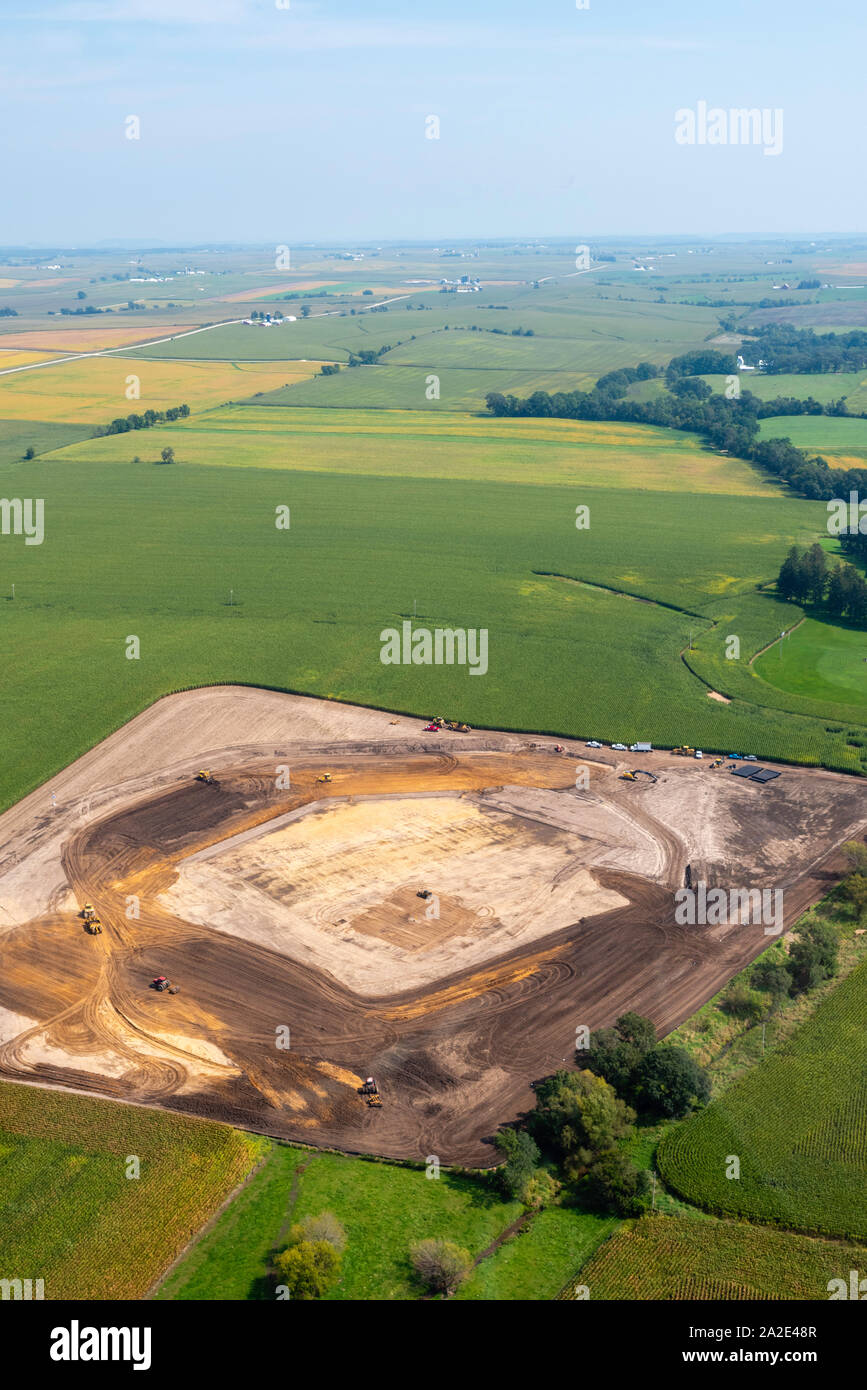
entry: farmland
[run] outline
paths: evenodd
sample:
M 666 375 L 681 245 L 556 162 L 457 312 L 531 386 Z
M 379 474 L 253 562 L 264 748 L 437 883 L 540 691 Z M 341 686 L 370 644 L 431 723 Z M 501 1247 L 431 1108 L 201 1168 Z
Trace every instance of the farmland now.
M 760 428 L 760 439 L 788 437 L 796 447 L 820 454 L 828 460 L 832 467 L 849 468 L 863 467 L 867 457 L 867 420 L 817 416 L 780 416 L 762 420 Z
M 155 1294 L 160 1300 L 273 1299 L 274 1282 L 269 1261 L 285 1242 L 291 1224 L 327 1210 L 335 1215 L 346 1231 L 347 1247 L 339 1285 L 327 1296 L 332 1300 L 402 1300 L 418 1298 L 422 1291 L 407 1259 L 410 1246 L 418 1240 L 441 1235 L 468 1250 L 477 1263 L 456 1295 L 460 1301 L 552 1299 L 578 1266 L 617 1225 L 616 1220 L 558 1206 L 539 1213 L 526 1223 L 527 1230 L 485 1253 L 523 1213 L 520 1203 L 505 1201 L 484 1178 L 445 1173 L 429 1181 L 423 1168 L 401 1167 L 274 1144 L 266 1162 L 208 1233 L 196 1242 Z
M 249 255 L 222 255 L 193 283 L 135 288 L 85 275 L 3 289 L 21 318 L 0 321 L 0 369 L 93 350 L 101 355 L 0 375 L 0 491 L 45 500 L 45 544 L 4 534 L 0 556 L 6 682 L 0 808 L 10 807 L 1 866 L 2 1073 L 139 1101 L 113 1110 L 121 1138 L 78 1097 L 49 1102 L 50 1135 L 32 1108 L 0 1126 L 0 1157 L 23 1175 L 27 1221 L 12 1227 L 12 1257 L 26 1268 L 53 1205 L 95 1269 L 85 1295 L 138 1297 L 259 1159 L 263 1165 L 166 1278 L 160 1299 L 270 1299 L 269 1265 L 292 1220 L 332 1209 L 350 1239 L 335 1300 L 420 1297 L 406 1254 L 414 1239 L 443 1233 L 477 1261 L 456 1297 L 471 1301 L 553 1298 L 590 1258 L 591 1297 L 809 1297 L 840 1247 L 768 1226 L 863 1239 L 864 1109 L 846 1090 L 867 1066 L 856 1028 L 865 1000 L 848 995 L 861 968 L 829 995 L 813 1020 L 661 1143 L 662 1217 L 632 1227 L 559 1201 L 498 1244 L 522 1212 L 484 1177 L 447 1173 L 430 1183 L 417 1168 L 293 1146 L 312 1143 L 398 1158 L 490 1164 L 489 1133 L 532 1103 L 529 1085 L 567 1052 L 577 989 L 595 1027 L 636 1006 L 668 1033 L 755 957 L 762 940 L 672 937 L 666 911 L 691 855 L 706 852 L 717 873 L 785 876 L 792 914 L 826 891 L 832 849 L 864 820 L 856 773 L 867 774 L 867 694 L 862 633 L 777 600 L 773 581 L 790 544 L 828 543 L 825 510 L 690 434 L 624 423 L 488 416 L 485 393 L 588 390 L 604 372 L 714 343 L 720 315 L 700 298 L 741 294 L 726 278 L 747 268 L 769 290 L 760 252 L 727 251 L 705 277 L 662 263 L 635 280 L 628 257 L 571 280 L 561 251 L 514 256 L 488 248 L 471 269 L 489 277 L 482 294 L 460 297 L 410 282 L 451 270 L 422 250 L 358 270 L 312 253 L 282 277 Z M 768 791 L 655 752 L 647 760 L 661 781 L 637 794 L 609 749 L 594 766 L 593 823 L 575 820 L 574 765 L 586 738 L 747 750 L 785 769 Z M 380 632 L 409 618 L 426 627 L 483 629 L 489 637 L 489 672 L 381 663 Z M 864 422 L 819 416 L 766 420 L 762 430 L 835 460 L 860 458 Z M 162 1153 L 131 1231 L 129 1270 L 118 1254 L 130 1187 L 115 1169 L 115 1149 L 150 1152 Z M 742 380 L 758 393 L 862 397 L 862 373 Z M 434 864 L 449 866 L 443 923 L 419 945 L 412 888 Z M 149 306 L 129 318 L 59 318 L 82 284 L 95 305 L 139 295 Z M 190 417 L 146 430 L 91 437 L 116 417 L 188 403 Z M 298 317 L 268 330 L 238 322 L 155 343 L 266 303 Z M 609 860 L 561 906 L 564 874 L 605 837 Z M 389 1089 L 382 1114 L 369 1113 L 353 1092 L 359 1069 L 371 1067 Z M 168 1189 L 172 1165 L 181 1174 L 178 1220 L 156 1238 L 150 1215 Z M 94 942 L 73 915 L 83 893 L 103 894 L 107 930 Z M 46 1276 L 65 1295 L 80 1278 L 70 1246 L 51 1250 Z M 416 717 L 440 708 L 474 733 L 426 741 Z M 273 755 L 290 747 L 295 799 L 272 800 Z M 275 1061 L 271 1039 L 290 999 L 295 1053 Z M 184 981 L 177 1000 L 146 992 L 155 970 Z M 108 1191 L 101 1271 L 93 1213 L 97 1189 Z M 318 806 L 315 779 L 327 765 L 341 806 Z M 741 1183 L 722 1179 L 718 1153 L 742 1155 Z M 191 787 L 191 768 L 217 765 L 218 789 Z M 125 891 L 143 895 L 142 922 L 123 922 Z M 368 284 L 393 303 L 376 313 L 357 291 Z M 632 398 L 666 389 L 657 378 L 629 387 Z M 378 362 L 349 367 L 350 355 L 374 351 Z M 272 1136 L 251 1140 L 215 1118 Z M 299 820 L 265 833 L 276 812 Z M 578 911 L 600 925 L 583 936 Z
M 863 1022 L 867 1001 L 867 965 L 861 964 L 835 989 L 791 1040 L 731 1087 L 698 1116 L 675 1129 L 660 1145 L 660 1169 L 667 1183 L 686 1198 L 713 1211 L 802 1230 L 862 1240 L 867 1236 L 867 1110 L 865 1106 L 867 1059 Z M 726 1179 L 726 1154 L 740 1156 L 740 1181 Z
M 45 1299 L 133 1299 L 141 1297 L 157 1276 L 257 1162 L 262 1142 L 220 1126 L 54 1091 L 3 1083 L 0 1119 L 0 1266 L 29 1278 L 45 1280 Z M 139 1160 L 138 1173 L 130 1159 Z
M 829 1280 L 842 1278 L 848 1284 L 850 1268 L 867 1266 L 867 1249 L 747 1226 L 741 1223 L 655 1215 L 624 1226 L 586 1263 L 576 1281 L 587 1287 L 592 1300 L 827 1300 Z
M 317 364 L 274 362 L 266 365 L 243 363 L 211 364 L 181 361 L 169 364 L 143 360 L 131 354 L 74 360 L 0 377 L 0 419 L 103 424 L 135 410 L 161 410 L 186 402 L 192 409 L 212 406 L 256 390 L 268 390 L 313 374 Z M 138 386 L 130 382 L 131 376 L 137 378 Z
M 758 606 L 748 589 L 769 577 L 792 541 L 808 539 L 823 512 L 820 504 L 734 494 L 716 496 L 717 525 L 707 530 L 708 496 L 686 493 L 287 471 L 278 468 L 189 466 L 199 435 L 169 428 L 82 443 L 9 471 L 7 488 L 46 497 L 47 539 L 42 548 L 6 543 L 0 585 L 16 584 L 16 600 L 5 607 L 7 649 L 30 693 L 26 708 L 9 694 L 4 706 L 8 751 L 2 774 L 2 800 L 8 804 L 160 695 L 181 686 L 224 680 L 262 684 L 418 712 L 446 704 L 475 724 L 677 744 L 685 734 L 705 748 L 746 745 L 758 753 L 859 768 L 859 750 L 822 724 L 823 706 L 791 728 L 774 705 L 798 701 L 752 680 L 746 700 L 718 706 L 679 655 L 706 630 L 732 632 L 716 616 L 751 612 L 744 659 L 780 632 L 773 602 Z M 427 622 L 489 629 L 492 677 L 453 685 L 451 673 L 438 667 L 389 668 L 379 661 L 379 631 L 413 609 Z M 213 449 L 236 463 L 251 436 L 214 431 Z M 82 661 L 106 675 L 96 695 L 76 679 Z M 165 442 L 176 445 L 178 467 L 153 467 Z M 590 505 L 591 528 L 575 531 L 575 504 Z M 292 531 L 275 529 L 275 507 L 291 506 Z M 36 763 L 28 730 L 36 718 L 45 729 Z M 141 659 L 125 659 L 126 635 L 140 637 Z M 628 552 L 611 549 L 611 528 L 630 537 Z M 373 466 L 379 469 L 384 451 L 374 436 Z M 347 448 L 360 455 L 364 440 L 347 436 Z M 539 685 L 522 679 L 528 668 L 539 673 Z M 75 541 L 86 531 L 91 543 L 85 551 Z M 305 462 L 302 435 L 295 466 Z

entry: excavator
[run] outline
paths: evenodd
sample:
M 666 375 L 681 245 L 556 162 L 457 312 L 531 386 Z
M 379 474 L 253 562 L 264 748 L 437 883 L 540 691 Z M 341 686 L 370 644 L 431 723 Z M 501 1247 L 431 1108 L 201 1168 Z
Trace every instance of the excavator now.
M 635 769 L 625 771 L 620 775 L 620 780 L 637 781 L 638 777 L 643 775 L 649 778 L 652 782 L 656 783 L 658 779 L 653 773 L 643 769 Z

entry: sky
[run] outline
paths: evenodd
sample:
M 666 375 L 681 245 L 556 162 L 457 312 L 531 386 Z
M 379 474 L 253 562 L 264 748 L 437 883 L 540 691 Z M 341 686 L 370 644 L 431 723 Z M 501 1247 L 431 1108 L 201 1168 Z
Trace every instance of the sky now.
M 352 242 L 562 236 L 859 233 L 867 230 L 863 168 L 863 0 L 691 0 L 589 0 L 587 9 L 568 0 L 130 0 L 0 0 L 0 124 L 5 195 L 0 213 L 0 244 L 90 246 L 116 238 L 148 244 Z M 702 142 L 700 119 L 689 144 L 686 112 L 699 113 L 699 103 L 724 115 L 715 132 L 730 135 L 732 108 L 766 111 L 766 138 L 753 143 Z

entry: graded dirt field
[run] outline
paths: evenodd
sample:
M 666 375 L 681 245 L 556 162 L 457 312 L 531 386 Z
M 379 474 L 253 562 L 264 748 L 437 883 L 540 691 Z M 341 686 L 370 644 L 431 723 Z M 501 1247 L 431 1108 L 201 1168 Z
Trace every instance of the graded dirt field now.
M 484 1164 L 494 1155 L 483 1139 L 534 1102 L 530 1082 L 571 1060 L 577 1025 L 601 1026 L 631 1007 L 653 1018 L 661 1035 L 674 1028 L 772 940 L 761 924 L 677 925 L 673 895 L 687 874 L 721 887 L 783 888 L 786 927 L 835 880 L 837 846 L 863 831 L 867 810 L 861 781 L 822 771 L 789 768 L 765 787 L 669 754 L 632 755 L 489 731 L 430 734 L 416 718 L 248 688 L 215 687 L 164 698 L 0 818 L 0 1075 L 164 1106 L 307 1142 L 395 1156 Z M 369 1110 L 355 1090 L 368 1073 L 379 1081 L 384 1107 Z M 77 909 L 91 900 L 105 926 L 100 936 L 86 935 Z M 619 773 L 638 764 L 657 775 L 632 783 Z M 157 974 L 180 986 L 175 996 L 148 987 Z M 216 786 L 193 780 L 201 766 L 213 770 Z

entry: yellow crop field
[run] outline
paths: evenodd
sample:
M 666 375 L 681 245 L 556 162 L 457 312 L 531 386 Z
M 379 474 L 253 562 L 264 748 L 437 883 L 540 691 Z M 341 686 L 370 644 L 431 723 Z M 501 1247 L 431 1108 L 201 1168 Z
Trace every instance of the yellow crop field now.
M 13 368 L 31 365 L 45 361 L 49 361 L 55 355 L 49 352 L 27 351 L 17 351 L 0 347 L 0 372 Z
M 183 403 L 199 410 L 305 379 L 317 371 L 320 363 L 278 362 L 248 363 L 189 362 L 174 360 L 144 360 L 127 355 L 72 360 L 33 371 L 0 376 L 0 418 L 108 424 L 112 419 L 148 409 L 161 410 Z M 136 387 L 130 377 L 138 378 L 138 397 L 125 394 Z
M 528 461 L 532 449 L 532 482 L 537 485 L 614 486 L 648 491 L 706 493 L 767 497 L 779 494 L 747 464 L 703 449 L 690 436 L 668 434 L 650 427 L 532 419 L 503 422 L 490 419 L 404 411 L 316 411 L 281 407 L 237 406 L 197 415 L 183 424 L 162 426 L 147 447 L 171 445 L 181 463 L 213 466 L 269 468 L 393 477 L 452 478 L 468 481 L 527 482 L 530 475 Z M 124 434 L 67 446 L 57 457 L 128 461 L 131 445 Z M 176 364 L 201 367 L 207 380 L 219 376 L 236 397 L 241 393 L 229 364 Z M 244 369 L 253 380 L 263 369 L 248 364 Z M 190 389 L 174 398 L 195 405 Z M 173 369 L 175 364 L 161 362 L 152 365 Z M 0 378 L 0 418 L 4 413 Z
M 62 328 L 43 330 L 34 330 L 5 334 L 0 337 L 0 346 L 4 347 L 65 352 L 84 352 L 97 351 L 139 343 L 184 332 L 189 329 L 189 325 L 165 324 L 140 324 L 136 325 Z

